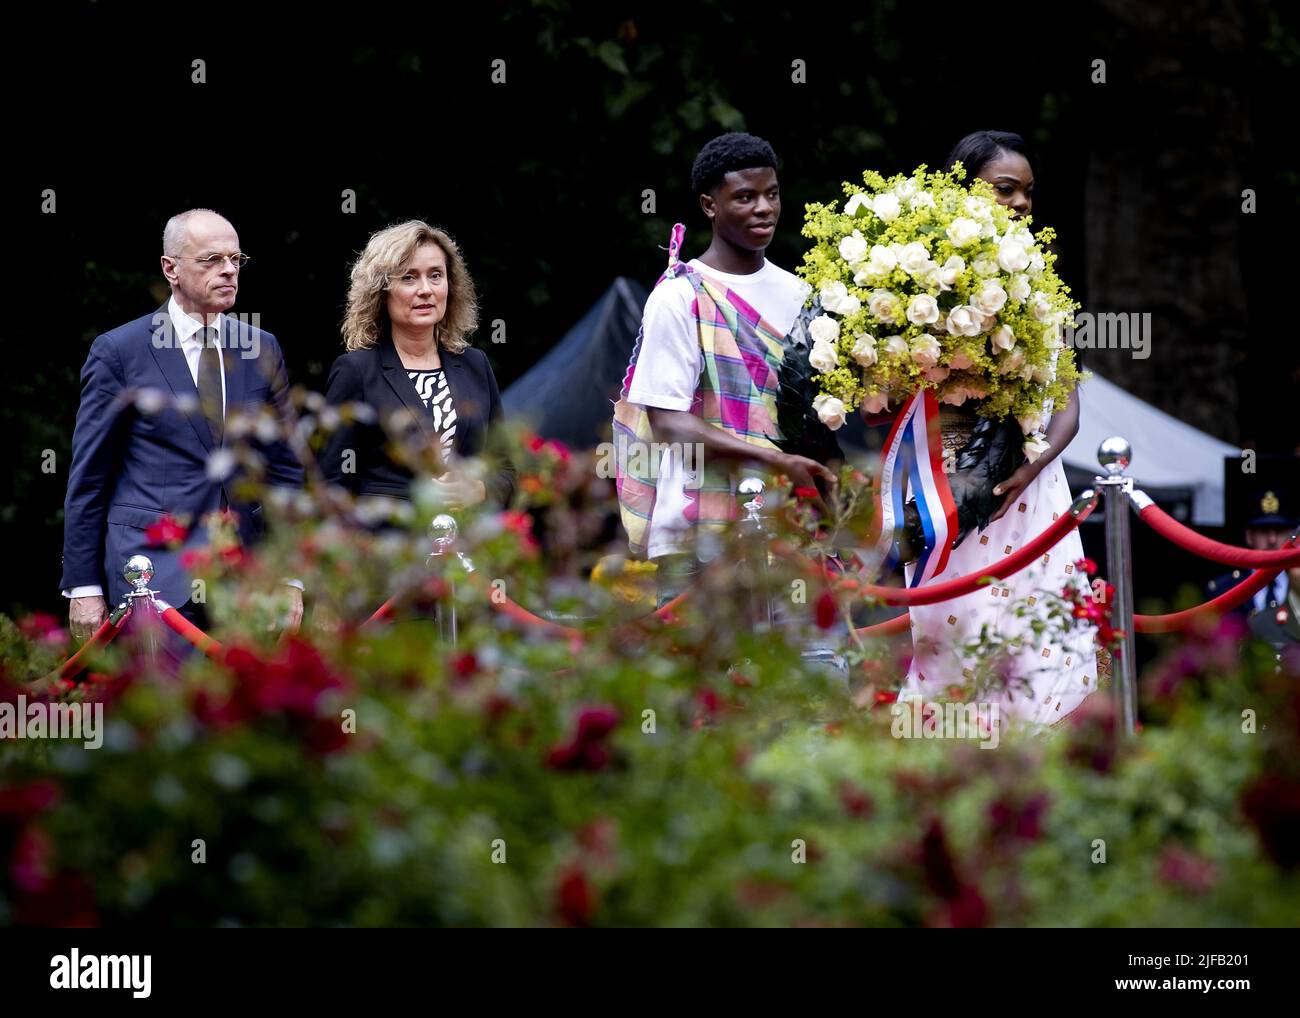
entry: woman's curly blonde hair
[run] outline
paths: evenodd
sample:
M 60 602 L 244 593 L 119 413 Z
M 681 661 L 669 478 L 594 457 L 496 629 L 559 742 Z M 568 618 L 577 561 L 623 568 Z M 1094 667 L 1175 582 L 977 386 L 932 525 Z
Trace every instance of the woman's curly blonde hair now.
M 446 312 L 435 330 L 436 342 L 450 353 L 459 354 L 469 346 L 468 337 L 477 327 L 478 311 L 476 291 L 457 244 L 446 232 L 418 220 L 412 220 L 375 232 L 352 267 L 346 312 L 342 327 L 346 350 L 353 351 L 373 346 L 388 323 L 386 296 L 392 279 L 399 277 L 414 258 L 417 248 L 425 244 L 435 244 L 443 251 L 447 263 L 449 288 Z

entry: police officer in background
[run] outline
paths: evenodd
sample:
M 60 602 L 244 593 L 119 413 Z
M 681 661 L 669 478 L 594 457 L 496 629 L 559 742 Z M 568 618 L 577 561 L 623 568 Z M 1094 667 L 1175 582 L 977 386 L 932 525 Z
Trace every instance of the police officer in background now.
M 1300 568 L 1280 571 L 1270 585 L 1256 592 L 1252 600 L 1247 600 L 1232 611 L 1247 618 L 1251 631 L 1255 636 L 1280 648 L 1287 644 L 1300 642 Z M 1254 550 L 1275 550 L 1281 547 L 1296 527 L 1296 520 L 1290 505 L 1284 507 L 1279 493 L 1269 490 L 1252 495 L 1252 516 L 1245 525 L 1246 544 Z M 1216 597 L 1249 578 L 1251 571 L 1247 569 L 1235 569 L 1210 582 L 1206 589 L 1212 597 Z

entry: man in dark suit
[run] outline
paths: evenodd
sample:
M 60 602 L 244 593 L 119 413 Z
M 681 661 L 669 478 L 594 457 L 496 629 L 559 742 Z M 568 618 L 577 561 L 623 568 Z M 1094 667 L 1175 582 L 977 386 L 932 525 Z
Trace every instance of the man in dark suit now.
M 1246 617 L 1252 631 L 1260 638 L 1279 645 L 1300 639 L 1293 616 L 1294 596 L 1292 574 L 1299 574 L 1300 570 L 1281 570 L 1270 585 L 1256 592 L 1253 598 L 1236 607 L 1232 612 Z M 1297 524 L 1277 492 L 1270 490 L 1255 493 L 1252 497 L 1252 515 L 1245 527 L 1246 544 L 1254 550 L 1275 550 L 1281 547 Z M 1248 579 L 1252 571 L 1248 569 L 1235 569 L 1218 577 L 1207 585 L 1207 593 L 1218 596 Z
M 226 314 L 236 302 L 240 267 L 247 261 L 233 225 L 215 212 L 197 208 L 171 218 L 164 232 L 161 265 L 172 294 L 161 309 L 96 337 L 84 366 L 66 498 L 62 590 L 70 600 L 69 621 L 74 636 L 85 639 L 129 590 L 121 571 L 128 557 L 141 552 L 152 559 L 155 571 L 150 587 L 193 620 L 202 616 L 191 600 L 191 581 L 180 561 L 185 550 L 206 544 L 206 529 L 198 525 L 206 514 L 226 508 L 235 513 L 243 542 L 252 544 L 263 532 L 262 505 L 240 500 L 226 439 L 226 422 L 235 412 L 254 413 L 269 404 L 283 421 L 288 402 L 288 377 L 276 338 Z M 258 448 L 266 462 L 266 480 L 274 485 L 301 489 L 303 469 L 283 441 L 273 440 Z M 166 513 L 192 524 L 181 548 L 152 547 L 145 531 Z M 289 628 L 296 628 L 302 613 L 301 585 L 290 583 Z

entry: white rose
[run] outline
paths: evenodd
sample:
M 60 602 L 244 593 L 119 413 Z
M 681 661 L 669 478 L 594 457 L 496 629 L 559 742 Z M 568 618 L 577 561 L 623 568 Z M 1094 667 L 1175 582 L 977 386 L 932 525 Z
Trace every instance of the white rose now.
M 910 355 L 910 350 L 906 341 L 903 337 L 896 335 L 885 338 L 885 353 L 905 356 Z
M 939 401 L 941 403 L 958 406 L 962 405 L 967 400 L 969 393 L 965 386 L 957 385 L 953 385 L 941 394 Z
M 870 197 L 862 193 L 856 193 L 851 195 L 846 203 L 844 211 L 846 215 L 855 216 L 860 208 L 865 208 L 870 209 Z
M 1008 289 L 1008 293 L 1011 298 L 1019 302 L 1024 302 L 1029 298 L 1031 291 L 1030 283 L 1027 276 L 1023 274 L 1017 274 L 1012 276 Z
M 949 366 L 955 370 L 963 370 L 972 366 L 974 361 L 963 351 L 958 351 L 952 355 L 949 361 Z
M 868 256 L 868 260 L 873 272 L 883 275 L 893 271 L 897 267 L 898 257 L 890 247 L 878 244 L 872 246 Z
M 966 266 L 964 259 L 959 256 L 955 255 L 949 258 L 940 269 L 938 275 L 938 281 L 940 289 L 945 292 L 950 291 L 955 284 L 959 274 L 965 270 Z
M 1025 456 L 1031 464 L 1034 462 L 1051 446 L 1043 434 L 1036 434 L 1025 441 L 1023 447 Z
M 835 369 L 839 364 L 838 352 L 833 344 L 822 342 L 815 342 L 809 356 L 810 365 L 817 371 L 824 374 Z
M 923 376 L 928 380 L 932 382 L 939 383 L 947 379 L 950 373 L 950 368 L 941 366 L 934 366 L 924 371 Z
M 919 191 L 919 186 L 915 178 L 906 178 L 894 186 L 893 190 L 895 194 L 901 200 L 907 200 L 913 197 Z
M 851 358 L 862 367 L 869 367 L 877 363 L 876 341 L 874 336 L 864 333 L 858 333 L 850 353 Z
M 871 414 L 878 414 L 887 409 L 889 400 L 887 394 L 883 393 L 872 396 L 864 397 L 861 405 L 863 410 Z
M 1051 382 L 1054 378 L 1054 370 L 1049 366 L 1039 366 L 1032 369 L 1031 377 L 1034 382 L 1040 384 L 1045 384 Z
M 844 425 L 846 417 L 846 408 L 840 399 L 824 394 L 819 394 L 813 401 L 813 407 L 822 423 L 832 430 L 837 430 Z
M 1011 350 L 1015 343 L 1015 337 L 1013 331 L 1009 326 L 1003 325 L 994 331 L 990 337 L 990 343 L 994 350 L 998 350 L 1002 351 Z
M 1007 293 L 997 281 L 990 279 L 985 281 L 972 299 L 972 304 L 985 314 L 995 314 L 1001 310 L 1007 301 Z
M 1024 271 L 1030 265 L 1030 256 L 1025 246 L 1011 238 L 1004 240 L 998 248 L 997 261 L 1002 270 L 1008 273 L 1016 273 Z
M 974 336 L 980 334 L 982 322 L 982 316 L 969 307 L 963 305 L 956 307 L 950 312 L 946 321 L 946 328 L 950 334 L 960 336 Z
M 1034 291 L 1030 299 L 1030 310 L 1034 318 L 1040 322 L 1046 322 L 1052 314 L 1052 309 L 1049 301 L 1046 295 L 1040 291 Z
M 866 257 L 869 246 L 859 230 L 854 230 L 852 234 L 843 238 L 837 246 L 841 257 L 851 266 L 855 265 Z
M 887 223 L 892 221 L 899 216 L 901 209 L 898 197 L 890 192 L 876 196 L 872 201 L 872 209 L 878 218 Z
M 1028 271 L 1031 276 L 1036 276 L 1041 274 L 1045 269 L 1045 261 L 1040 251 L 1034 251 L 1030 259 L 1028 267 Z
M 833 313 L 843 315 L 850 315 L 856 313 L 861 307 L 860 300 L 855 296 L 849 294 L 845 283 L 835 281 L 823 285 L 819 293 L 822 305 L 824 309 Z
M 927 191 L 919 191 L 910 198 L 910 204 L 913 209 L 924 207 L 934 208 L 936 205 L 935 199 L 931 193 Z
M 1047 421 L 1045 413 L 1040 410 L 1039 412 L 1018 416 L 1017 421 L 1024 435 L 1029 436 L 1037 432 L 1041 432 L 1045 429 Z
M 809 334 L 815 343 L 832 343 L 839 337 L 840 325 L 828 315 L 822 314 L 813 319 L 808 326 Z
M 834 280 L 822 284 L 819 291 L 819 295 L 823 308 L 829 311 L 835 311 L 836 307 L 841 299 L 848 296 L 847 286 L 842 281 Z
M 976 275 L 983 277 L 990 277 L 999 275 L 1000 271 L 995 258 L 989 255 L 985 255 L 976 259 L 972 264 L 972 268 Z
M 914 276 L 923 271 L 930 262 L 929 255 L 924 245 L 918 242 L 912 242 L 902 246 L 898 256 L 899 265 L 910 275 Z
M 993 214 L 992 209 L 992 202 L 987 199 L 972 195 L 965 199 L 963 206 L 968 215 L 981 220 L 990 220 Z
M 912 359 L 919 367 L 930 368 L 936 365 L 942 352 L 940 345 L 933 337 L 927 334 L 914 339 L 911 344 L 910 349 Z
M 873 245 L 868 254 L 865 264 L 860 266 L 854 280 L 859 285 L 863 285 L 868 282 L 877 282 L 882 280 L 897 267 L 898 259 L 894 251 L 889 247 L 881 245 Z
M 927 294 L 921 294 L 913 297 L 908 306 L 906 313 L 907 319 L 914 324 L 930 324 L 938 321 L 940 316 L 938 306 L 935 298 Z
M 973 219 L 965 217 L 957 217 L 949 225 L 946 232 L 949 240 L 957 247 L 964 247 L 976 241 L 979 237 L 981 228 L 979 222 Z
M 1062 345 L 1062 334 L 1060 325 L 1056 322 L 1052 322 L 1043 330 L 1043 340 L 1049 350 L 1054 350 L 1058 348 Z
M 868 308 L 873 316 L 881 321 L 894 324 L 901 324 L 902 318 L 902 307 L 900 298 L 890 291 L 879 289 L 872 292 L 868 300 Z

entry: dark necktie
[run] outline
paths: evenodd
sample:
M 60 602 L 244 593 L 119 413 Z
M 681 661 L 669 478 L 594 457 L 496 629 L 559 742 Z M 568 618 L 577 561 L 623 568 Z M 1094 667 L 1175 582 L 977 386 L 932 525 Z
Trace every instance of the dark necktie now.
M 213 328 L 203 328 L 200 337 L 204 343 L 199 362 L 197 385 L 200 407 L 209 425 L 214 445 L 221 445 L 223 436 L 224 426 L 222 375 L 222 362 L 217 330 Z

